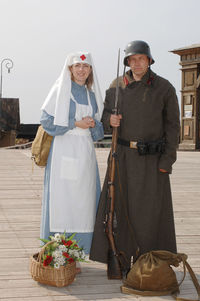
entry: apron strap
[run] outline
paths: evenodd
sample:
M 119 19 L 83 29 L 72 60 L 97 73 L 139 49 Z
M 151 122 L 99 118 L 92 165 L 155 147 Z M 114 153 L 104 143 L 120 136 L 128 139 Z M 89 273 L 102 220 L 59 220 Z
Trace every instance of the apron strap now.
M 88 104 L 91 108 L 91 100 L 89 91 L 86 86 L 87 96 Z M 79 104 L 76 100 L 71 91 L 71 96 L 70 96 L 73 101 L 77 104 L 79 105 Z

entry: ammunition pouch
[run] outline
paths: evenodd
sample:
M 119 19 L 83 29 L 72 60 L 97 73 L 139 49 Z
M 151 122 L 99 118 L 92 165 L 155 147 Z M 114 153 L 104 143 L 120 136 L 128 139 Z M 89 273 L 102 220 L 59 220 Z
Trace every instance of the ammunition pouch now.
M 161 154 L 165 152 L 165 144 L 164 139 L 162 139 L 155 141 L 146 142 L 138 141 L 139 142 L 133 141 L 128 141 L 121 138 L 118 138 L 118 144 L 131 148 L 137 149 L 140 156 L 141 155 L 153 155 L 157 153 L 161 153 Z
M 137 142 L 137 148 L 139 155 L 153 155 L 157 153 L 164 153 L 165 149 L 165 144 L 163 140 L 159 140 L 161 141 L 142 142 Z

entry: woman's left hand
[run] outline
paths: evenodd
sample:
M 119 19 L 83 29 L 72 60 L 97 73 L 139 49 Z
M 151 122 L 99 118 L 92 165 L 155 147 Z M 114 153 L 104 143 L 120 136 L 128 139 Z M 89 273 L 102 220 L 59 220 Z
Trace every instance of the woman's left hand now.
M 95 127 L 95 122 L 93 118 L 89 116 L 85 116 L 87 117 L 83 117 L 82 120 L 86 121 L 86 122 L 88 125 L 88 127 L 93 128 Z

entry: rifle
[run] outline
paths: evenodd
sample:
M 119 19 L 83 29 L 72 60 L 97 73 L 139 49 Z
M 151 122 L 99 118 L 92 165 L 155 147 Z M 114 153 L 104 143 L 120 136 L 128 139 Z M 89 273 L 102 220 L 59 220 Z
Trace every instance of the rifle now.
M 109 243 L 108 256 L 107 269 L 107 273 L 108 279 L 122 279 L 122 274 L 120 262 L 118 253 L 116 248 L 113 231 L 114 209 L 114 203 L 115 189 L 114 185 L 116 160 L 116 155 L 117 143 L 118 131 L 117 127 L 113 127 L 111 151 L 109 161 L 108 187 L 108 196 L 109 210 L 105 223 L 105 231 L 107 235 Z M 119 94 L 119 74 L 120 54 L 120 50 L 119 48 L 118 55 L 117 78 L 116 86 L 115 101 L 115 106 L 113 110 L 113 114 L 117 115 L 118 113 L 117 107 Z

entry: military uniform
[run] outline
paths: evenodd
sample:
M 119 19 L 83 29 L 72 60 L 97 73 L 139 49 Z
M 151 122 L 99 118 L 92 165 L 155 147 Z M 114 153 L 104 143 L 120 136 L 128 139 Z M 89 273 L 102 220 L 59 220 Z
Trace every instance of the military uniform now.
M 127 143 L 117 145 L 117 152 L 115 178 L 115 211 L 114 236 L 116 245 L 118 252 L 124 252 L 128 260 L 132 256 L 136 259 L 136 250 L 138 245 L 140 254 L 153 250 L 167 250 L 172 252 L 176 252 L 176 243 L 174 221 L 169 175 L 172 171 L 172 165 L 176 159 L 176 150 L 178 145 L 180 124 L 179 119 L 179 108 L 177 98 L 174 87 L 165 79 L 157 75 L 149 69 L 140 81 L 134 81 L 130 70 L 126 73 L 125 80 L 121 77 L 119 80 L 120 85 L 119 92 L 119 112 L 122 116 L 118 133 L 118 137 Z M 90 255 L 90 259 L 106 263 L 107 262 L 108 240 L 104 231 L 104 222 L 107 209 L 108 171 L 107 171 L 98 209 L 92 245 Z M 107 90 L 102 120 L 105 132 L 111 131 L 110 116 L 114 107 L 116 79 Z M 130 141 L 145 143 L 157 143 L 162 140 L 162 146 L 165 146 L 165 150 L 149 153 L 145 155 L 140 155 L 137 149 L 128 147 Z M 158 169 L 165 169 L 168 173 L 163 173 Z

